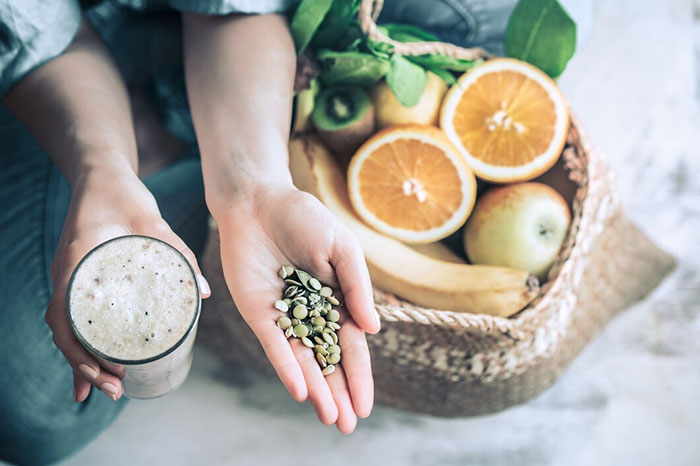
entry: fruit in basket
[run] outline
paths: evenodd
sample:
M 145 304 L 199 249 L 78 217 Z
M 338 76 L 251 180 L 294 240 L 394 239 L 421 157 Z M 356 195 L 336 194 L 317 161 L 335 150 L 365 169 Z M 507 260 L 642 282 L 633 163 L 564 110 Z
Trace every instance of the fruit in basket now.
M 556 258 L 567 233 L 571 218 L 569 208 L 565 200 L 556 190 L 542 183 L 528 182 L 494 188 L 481 196 L 465 228 L 464 242 L 466 252 L 473 263 L 510 267 L 534 273 L 542 281 L 545 277 L 550 267 Z
M 569 115 L 566 102 L 552 79 L 535 67 L 525 62 L 507 58 L 487 60 L 466 73 L 450 88 L 443 102 L 440 118 L 440 126 L 449 138 L 464 156 L 478 177 L 492 182 L 512 182 L 530 180 L 545 172 L 557 162 L 565 143 L 569 125 Z
M 407 243 L 420 244 L 435 242 L 451 234 L 464 224 L 472 209 L 476 196 L 476 180 L 471 170 L 454 147 L 437 127 L 422 125 L 406 125 L 388 128 L 376 134 L 360 147 L 351 160 L 347 174 L 347 184 L 351 202 L 356 212 L 367 224 L 386 235 Z
M 369 227 L 357 217 L 351 206 L 342 172 L 328 151 L 313 135 L 303 134 L 292 139 L 289 146 L 290 168 L 296 187 L 316 195 L 358 238 L 363 248 L 373 284 L 383 290 L 394 294 L 423 307 L 461 312 L 481 313 L 507 317 L 519 311 L 535 298 L 539 290 L 536 279 L 526 272 L 508 268 L 488 266 L 476 266 L 445 262 L 422 254 L 401 242 L 381 234 Z
M 375 88 L 372 94 L 372 100 L 375 106 L 377 127 L 383 129 L 390 126 L 413 123 L 437 126 L 441 104 L 447 90 L 447 86 L 443 80 L 432 72 L 427 72 L 428 78 L 422 94 L 416 105 L 409 107 L 402 105 L 385 81 L 381 81 Z
M 351 155 L 374 131 L 375 115 L 371 100 L 363 88 L 359 87 L 337 87 L 324 88 L 316 97 L 311 119 L 319 137 L 334 153 L 342 157 Z

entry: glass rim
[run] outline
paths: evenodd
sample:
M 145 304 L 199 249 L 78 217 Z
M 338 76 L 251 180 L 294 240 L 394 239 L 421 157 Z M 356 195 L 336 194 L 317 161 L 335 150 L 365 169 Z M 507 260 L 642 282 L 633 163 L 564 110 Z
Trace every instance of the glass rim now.
M 200 288 L 194 269 L 182 252 L 165 241 L 146 235 L 132 234 L 115 237 L 101 243 L 88 251 L 75 267 L 71 274 L 66 290 L 66 313 L 72 331 L 77 340 L 90 352 L 94 355 L 108 362 L 121 365 L 141 365 L 157 361 L 165 357 L 173 352 L 181 346 L 190 335 L 201 312 L 201 305 L 202 301 Z M 70 309 L 70 293 L 76 273 L 80 268 L 84 261 L 95 252 L 107 244 L 120 240 L 133 237 L 140 238 L 144 238 L 156 241 L 165 245 L 177 253 L 185 261 L 194 281 L 197 295 L 197 305 L 192 319 L 186 331 L 176 343 L 164 351 L 151 357 L 137 360 L 126 360 L 107 355 L 93 347 L 90 343 L 87 342 L 75 326 Z

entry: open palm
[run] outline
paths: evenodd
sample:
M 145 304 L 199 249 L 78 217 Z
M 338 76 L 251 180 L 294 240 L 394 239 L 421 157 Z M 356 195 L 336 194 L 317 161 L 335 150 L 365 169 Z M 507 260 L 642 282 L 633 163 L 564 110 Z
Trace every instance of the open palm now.
M 365 417 L 369 415 L 373 402 L 373 385 L 369 353 L 364 332 L 376 333 L 379 329 L 379 323 L 374 307 L 370 282 L 361 247 L 355 237 L 313 196 L 290 187 L 265 189 L 231 206 L 224 217 L 218 219 L 221 236 L 221 255 L 225 279 L 238 309 L 259 340 L 282 382 L 297 401 L 309 399 L 321 422 L 330 425 L 335 423 L 341 432 L 351 433 L 356 425 L 356 416 Z M 287 340 L 275 323 L 281 314 L 272 305 L 280 297 L 285 285 L 276 273 L 282 264 L 291 264 L 308 272 L 342 293 L 345 304 L 340 310 L 342 327 L 338 334 L 344 362 L 328 377 L 323 376 L 312 351 L 296 339 Z

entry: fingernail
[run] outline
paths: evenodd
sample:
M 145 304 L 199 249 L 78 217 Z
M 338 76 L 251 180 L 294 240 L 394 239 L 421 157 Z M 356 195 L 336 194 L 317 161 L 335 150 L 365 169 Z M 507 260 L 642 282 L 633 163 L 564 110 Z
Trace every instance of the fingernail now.
M 210 294 L 211 292 L 210 287 L 207 281 L 203 275 L 199 274 L 197 276 L 197 280 L 200 288 L 201 294 L 206 295 Z
M 117 398 L 118 390 L 116 386 L 110 383 L 102 383 L 104 384 L 100 385 L 100 390 L 115 401 Z
M 376 309 L 376 307 L 374 310 L 375 318 L 378 328 L 381 329 L 381 322 L 380 317 Z
M 98 372 L 87 364 L 79 364 L 79 369 L 82 374 L 88 378 L 93 379 L 94 379 L 98 376 Z

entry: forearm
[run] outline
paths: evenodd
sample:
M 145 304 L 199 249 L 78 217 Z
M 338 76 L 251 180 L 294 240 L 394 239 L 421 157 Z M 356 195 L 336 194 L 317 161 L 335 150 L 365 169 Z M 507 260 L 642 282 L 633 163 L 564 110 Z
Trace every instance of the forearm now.
M 73 186 L 83 177 L 97 171 L 104 174 L 135 176 L 137 165 L 137 153 L 128 95 L 118 70 L 108 50 L 87 21 L 83 19 L 83 24 L 70 47 L 61 55 L 38 68 L 25 77 L 8 92 L 4 100 L 5 105 L 30 131 Z
M 185 64 L 188 95 L 201 154 L 207 202 L 215 217 L 240 194 L 245 194 L 259 185 L 290 184 L 287 151 L 296 58 L 292 40 L 285 19 L 279 15 L 211 17 L 195 15 L 183 15 Z

